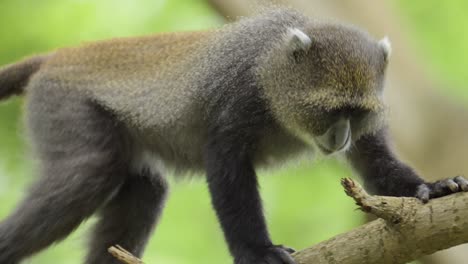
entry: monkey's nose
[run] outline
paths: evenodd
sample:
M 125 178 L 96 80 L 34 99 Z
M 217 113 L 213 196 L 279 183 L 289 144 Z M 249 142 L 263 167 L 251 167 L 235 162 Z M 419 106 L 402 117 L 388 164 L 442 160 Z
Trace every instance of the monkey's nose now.
M 320 146 L 322 148 L 327 152 L 332 153 L 341 150 L 347 146 L 349 141 L 351 138 L 351 132 L 349 119 L 342 118 L 334 124 L 322 135 L 317 137 L 317 142 Z
M 349 121 L 348 119 L 347 119 L 342 122 L 341 120 L 335 124 L 334 132 L 331 136 L 331 146 L 332 144 L 334 150 L 338 151 L 344 148 L 348 142 L 350 138 L 351 133 Z

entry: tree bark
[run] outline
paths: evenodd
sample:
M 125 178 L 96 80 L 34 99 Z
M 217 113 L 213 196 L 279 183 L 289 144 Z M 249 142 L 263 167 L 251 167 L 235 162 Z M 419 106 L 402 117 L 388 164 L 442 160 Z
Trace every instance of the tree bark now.
M 353 230 L 337 236 L 306 249 L 297 252 L 293 254 L 294 259 L 300 264 L 403 264 L 437 251 L 468 242 L 468 193 L 458 193 L 441 198 L 432 200 L 428 203 L 424 204 L 416 198 L 373 196 L 367 194 L 361 186 L 350 179 L 343 179 L 342 183 L 347 194 L 354 199 L 361 210 L 372 214 L 380 218 Z M 130 256 L 128 252 L 122 249 L 110 248 L 111 253 L 124 263 L 131 264 L 142 264 L 141 260 Z
M 403 264 L 440 250 L 468 242 L 468 193 L 459 193 L 441 198 L 432 200 L 427 204 L 423 204 L 415 198 L 370 196 L 357 184 L 346 178 L 343 184 L 348 195 L 354 198 L 361 210 L 373 214 L 380 218 L 365 225 L 299 252 L 294 255 L 299 264 L 330 264 L 334 263 L 347 264 L 377 263 L 382 264 Z

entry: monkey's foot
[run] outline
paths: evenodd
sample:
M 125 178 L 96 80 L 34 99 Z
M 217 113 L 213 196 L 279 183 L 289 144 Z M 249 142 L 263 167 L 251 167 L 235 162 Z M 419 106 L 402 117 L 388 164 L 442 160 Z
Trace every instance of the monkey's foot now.
M 425 183 L 418 186 L 416 194 L 416 197 L 421 200 L 425 203 L 429 201 L 429 199 L 436 198 L 452 194 L 458 192 L 468 192 L 468 180 L 461 176 L 456 176 L 458 177 L 446 179 L 434 182 L 435 183 Z
M 264 250 L 257 250 L 254 252 L 241 257 L 241 258 L 234 263 L 239 264 L 250 264 L 254 263 L 263 264 L 296 264 L 296 263 L 290 254 L 294 253 L 295 251 L 294 249 L 280 245 L 275 245 L 270 247 L 269 247 Z

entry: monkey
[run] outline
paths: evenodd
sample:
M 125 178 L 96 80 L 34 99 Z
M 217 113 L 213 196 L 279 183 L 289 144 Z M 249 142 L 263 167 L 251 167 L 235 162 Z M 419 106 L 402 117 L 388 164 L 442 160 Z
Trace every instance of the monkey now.
M 205 31 L 154 34 L 150 36 L 105 40 L 34 56 L 0 69 L 0 100 L 16 95 L 25 95 L 25 122 L 33 150 L 39 161 L 39 176 L 17 208 L 0 223 L 0 264 L 15 264 L 69 235 L 80 223 L 95 213 L 99 216 L 90 239 L 90 251 L 83 262 L 90 264 L 118 263 L 106 252 L 109 246 L 119 244 L 135 255 L 141 256 L 161 214 L 167 194 L 166 175 L 205 174 L 212 202 L 234 263 L 294 264 L 293 249 L 272 242 L 265 222 L 256 173 L 259 168 L 268 168 L 299 156 L 343 156 L 362 178 L 367 189 L 378 195 L 418 197 L 422 202 L 461 191 L 468 191 L 468 181 L 460 176 L 434 182 L 426 182 L 409 166 L 397 158 L 392 149 L 385 120 L 387 109 L 383 95 L 385 71 L 389 62 L 391 47 L 388 39 L 376 40 L 363 30 L 351 25 L 312 19 L 295 10 L 277 7 L 217 29 Z

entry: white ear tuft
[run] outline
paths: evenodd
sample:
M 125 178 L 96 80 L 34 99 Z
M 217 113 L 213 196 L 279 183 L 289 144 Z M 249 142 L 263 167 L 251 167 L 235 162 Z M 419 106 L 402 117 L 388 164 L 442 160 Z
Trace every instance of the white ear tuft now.
M 386 35 L 384 38 L 379 41 L 379 47 L 380 45 L 383 49 L 385 53 L 385 57 L 387 60 L 390 56 L 392 51 L 391 44 L 391 43 L 388 37 Z
M 289 46 L 291 50 L 295 51 L 299 50 L 306 51 L 311 47 L 312 41 L 310 37 L 298 28 L 289 28 L 288 36 L 289 40 Z

